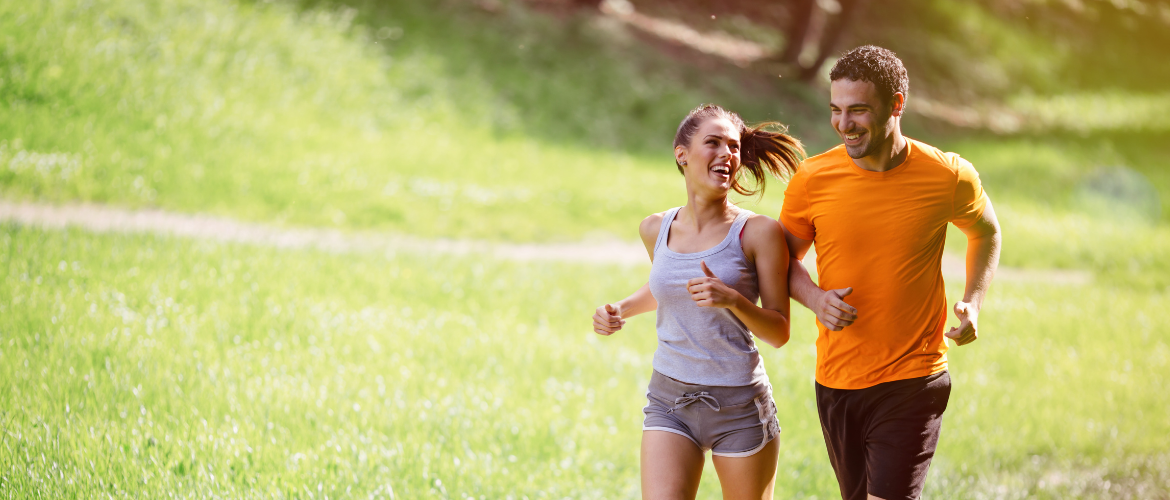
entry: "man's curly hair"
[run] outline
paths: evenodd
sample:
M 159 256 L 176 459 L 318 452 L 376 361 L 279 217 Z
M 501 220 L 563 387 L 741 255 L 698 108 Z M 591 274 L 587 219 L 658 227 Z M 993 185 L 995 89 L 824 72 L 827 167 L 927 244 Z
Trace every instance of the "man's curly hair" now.
M 871 45 L 865 45 L 851 50 L 840 57 L 832 68 L 830 75 L 830 81 L 836 81 L 842 79 L 857 81 L 865 81 L 874 84 L 877 92 L 886 104 L 890 103 L 895 93 L 902 93 L 905 99 L 908 95 L 909 81 L 907 72 L 902 62 L 895 53 L 887 49 Z

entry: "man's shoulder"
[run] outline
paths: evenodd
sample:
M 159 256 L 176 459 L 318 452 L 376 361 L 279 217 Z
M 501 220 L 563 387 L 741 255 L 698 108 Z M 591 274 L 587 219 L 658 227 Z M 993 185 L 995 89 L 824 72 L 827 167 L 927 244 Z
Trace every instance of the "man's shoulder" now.
M 911 161 L 923 165 L 931 166 L 948 170 L 952 172 L 956 172 L 963 166 L 970 166 L 971 164 L 957 153 L 953 152 L 946 152 L 940 149 L 915 139 L 907 138 L 910 144 L 912 150 L 911 157 Z
M 804 160 L 798 169 L 797 173 L 803 175 L 811 175 L 823 171 L 844 166 L 847 167 L 851 161 L 848 155 L 845 151 L 844 145 L 839 145 L 822 153 L 810 157 Z

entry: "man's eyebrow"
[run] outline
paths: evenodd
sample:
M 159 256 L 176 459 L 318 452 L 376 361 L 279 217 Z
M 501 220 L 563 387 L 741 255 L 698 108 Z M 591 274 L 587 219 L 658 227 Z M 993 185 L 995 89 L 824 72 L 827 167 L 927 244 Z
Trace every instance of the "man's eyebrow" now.
M 871 104 L 865 103 L 855 103 L 842 106 L 832 102 L 829 102 L 830 106 L 836 108 L 872 108 Z

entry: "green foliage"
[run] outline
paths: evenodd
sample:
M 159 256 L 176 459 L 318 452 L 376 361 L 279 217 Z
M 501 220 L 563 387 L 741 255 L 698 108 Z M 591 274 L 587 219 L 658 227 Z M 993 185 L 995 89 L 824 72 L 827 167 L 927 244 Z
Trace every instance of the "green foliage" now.
M 856 22 L 846 37 L 851 44 L 874 43 L 893 49 L 909 64 L 912 79 L 931 95 L 957 103 L 976 97 L 990 97 L 996 100 L 1019 94 L 1051 95 L 1102 92 L 1148 94 L 1164 94 L 1165 88 L 1157 82 L 1170 78 L 1170 67 L 1154 62 L 1164 59 L 1170 38 L 1170 8 L 1150 2 L 1054 2 L 1039 0 L 976 1 L 952 0 L 911 0 L 894 4 L 869 7 L 866 20 Z

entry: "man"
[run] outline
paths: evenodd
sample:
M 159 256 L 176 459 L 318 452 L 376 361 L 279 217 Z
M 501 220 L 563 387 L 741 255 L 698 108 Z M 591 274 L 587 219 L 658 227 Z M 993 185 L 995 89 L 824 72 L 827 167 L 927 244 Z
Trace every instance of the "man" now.
M 818 321 L 816 395 L 823 434 L 843 499 L 912 499 L 920 496 L 929 463 L 933 457 L 950 392 L 944 332 L 948 315 L 941 264 L 947 224 L 952 223 L 968 236 L 966 289 L 953 309 L 960 323 L 945 334 L 961 346 L 976 340 L 979 310 L 998 263 L 1001 238 L 998 223 L 973 167 L 954 153 L 947 153 L 901 135 L 900 120 L 906 107 L 908 80 L 905 68 L 892 51 L 867 45 L 845 53 L 831 71 L 831 122 L 844 144 L 805 161 L 787 187 L 781 219 L 793 259 L 790 266 L 791 296 L 816 313 Z M 819 285 L 814 284 L 800 260 L 815 242 Z

